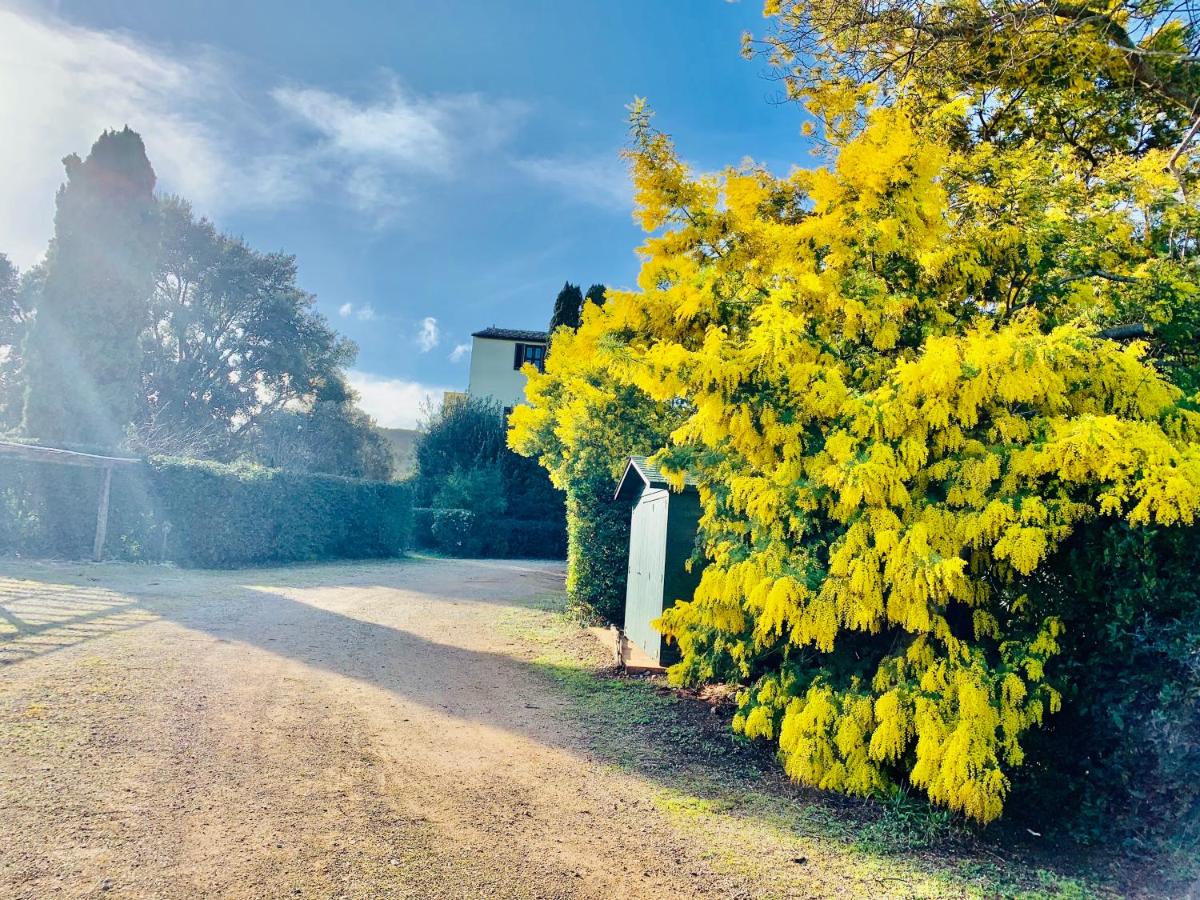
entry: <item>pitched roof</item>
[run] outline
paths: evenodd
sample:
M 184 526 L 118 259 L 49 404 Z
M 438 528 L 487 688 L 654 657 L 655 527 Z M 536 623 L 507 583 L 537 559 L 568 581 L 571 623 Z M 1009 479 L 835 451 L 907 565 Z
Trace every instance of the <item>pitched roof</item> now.
M 632 486 L 634 481 L 638 479 L 647 487 L 656 488 L 669 488 L 669 483 L 666 477 L 658 467 L 648 462 L 645 456 L 630 456 L 625 470 L 619 482 L 613 499 L 617 499 L 624 494 L 628 496 L 629 491 L 627 485 Z M 684 489 L 695 488 L 698 483 L 692 474 L 685 474 Z M 635 473 L 637 477 L 631 481 L 631 473 Z
M 544 343 L 548 340 L 548 333 L 544 331 L 509 329 L 492 326 L 473 333 L 471 337 Z

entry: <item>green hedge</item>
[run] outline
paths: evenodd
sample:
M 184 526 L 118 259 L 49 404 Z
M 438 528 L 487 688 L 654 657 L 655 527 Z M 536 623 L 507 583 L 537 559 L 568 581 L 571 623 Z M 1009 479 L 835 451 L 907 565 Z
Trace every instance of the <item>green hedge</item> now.
M 149 561 L 170 560 L 189 566 L 226 567 L 308 560 L 397 556 L 408 544 L 412 518 L 409 486 L 405 485 L 196 461 L 158 458 L 114 471 L 106 554 L 118 558 Z M 0 553 L 77 558 L 91 555 L 101 470 L 25 462 L 4 466 L 0 473 Z
M 1029 598 L 1063 620 L 1062 652 L 1046 671 L 1066 684 L 1063 709 L 1026 740 L 1027 763 L 1014 772 L 1013 810 L 1028 813 L 1033 821 L 1063 823 L 1077 839 L 1103 840 L 1118 836 L 1143 849 L 1166 847 L 1200 860 L 1200 580 L 1200 528 L 1131 528 L 1123 523 L 1097 522 L 1080 528 L 1054 560 L 1040 583 L 1030 586 Z
M 540 558 L 563 559 L 566 554 L 566 533 L 563 522 L 557 518 L 532 520 L 505 518 L 484 518 L 464 509 L 417 508 L 413 510 L 412 546 L 461 557 L 479 556 L 497 558 Z
M 616 482 L 601 471 L 569 486 L 567 491 L 568 555 L 567 593 L 570 608 L 584 618 L 599 618 L 623 627 L 629 551 L 631 512 L 629 506 L 613 500 Z

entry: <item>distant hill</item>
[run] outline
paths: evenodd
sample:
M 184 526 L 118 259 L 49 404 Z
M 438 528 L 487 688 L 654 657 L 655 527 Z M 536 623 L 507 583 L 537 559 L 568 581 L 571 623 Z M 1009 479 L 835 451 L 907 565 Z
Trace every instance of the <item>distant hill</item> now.
M 416 468 L 416 443 L 421 433 L 415 429 L 395 428 L 386 428 L 380 427 L 376 429 L 388 440 L 392 452 L 394 461 L 395 477 L 404 478 L 414 473 Z

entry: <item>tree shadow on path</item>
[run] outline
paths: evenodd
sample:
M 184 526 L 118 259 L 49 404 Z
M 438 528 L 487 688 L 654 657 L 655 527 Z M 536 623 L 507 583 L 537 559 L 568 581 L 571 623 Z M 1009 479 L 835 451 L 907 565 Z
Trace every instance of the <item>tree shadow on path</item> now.
M 215 639 L 254 647 L 315 669 L 353 680 L 445 716 L 499 730 L 584 759 L 595 759 L 650 782 L 662 808 L 684 815 L 730 814 L 797 837 L 842 847 L 834 850 L 877 862 L 888 854 L 862 847 L 858 835 L 880 821 L 880 806 L 796 788 L 761 749 L 731 736 L 725 713 L 714 715 L 708 704 L 678 699 L 650 682 L 601 676 L 568 648 L 550 642 L 542 655 L 528 654 L 528 636 L 513 635 L 513 653 L 456 644 L 455 606 L 478 615 L 478 603 L 508 607 L 535 632 L 547 624 L 536 608 L 561 588 L 561 573 L 538 566 L 437 560 L 398 564 L 342 565 L 225 573 L 201 573 L 145 568 L 143 578 L 124 577 L 114 590 L 95 586 L 90 567 L 54 567 L 42 574 L 25 568 L 17 574 L 38 586 L 39 574 L 54 588 L 39 605 L 29 582 L 0 580 L 1 622 L 15 623 L 15 638 L 0 633 L 0 660 L 15 662 L 117 631 L 164 620 Z M 962 864 L 1031 870 L 1020 858 L 1051 871 L 1053 854 L 1020 852 L 1011 864 L 996 856 L 995 843 L 981 853 L 954 834 L 950 844 L 905 850 L 924 874 L 941 872 L 950 884 L 961 883 Z M 410 606 L 414 631 L 371 620 L 388 616 L 399 602 Z M 436 622 L 437 638 L 417 633 L 423 611 Z M 970 875 L 968 880 L 1008 879 L 1007 871 Z M 354 613 L 315 604 L 336 602 Z M 546 706 L 570 718 L 546 717 Z M 454 568 L 448 585 L 446 567 Z

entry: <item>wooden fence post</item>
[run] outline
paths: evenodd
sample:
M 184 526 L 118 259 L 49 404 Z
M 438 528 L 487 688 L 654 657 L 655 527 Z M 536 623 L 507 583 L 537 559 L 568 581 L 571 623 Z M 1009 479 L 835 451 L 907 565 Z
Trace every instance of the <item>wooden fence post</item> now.
M 109 508 L 110 493 L 113 467 L 109 465 L 104 467 L 104 472 L 98 506 L 93 555 L 96 561 L 101 561 L 106 536 Z

